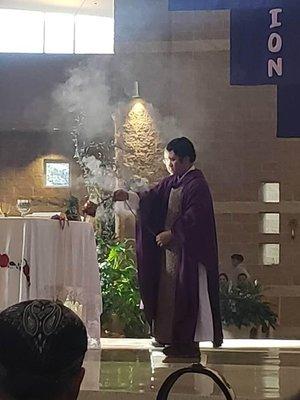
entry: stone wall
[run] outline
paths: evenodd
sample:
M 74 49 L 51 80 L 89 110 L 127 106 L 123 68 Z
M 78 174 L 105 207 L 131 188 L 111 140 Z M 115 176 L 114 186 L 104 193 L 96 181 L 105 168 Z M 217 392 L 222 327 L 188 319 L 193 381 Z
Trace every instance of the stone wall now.
M 1 144 L 0 151 L 0 201 L 8 203 L 11 205 L 10 215 L 19 215 L 15 205 L 18 198 L 27 198 L 32 200 L 32 204 L 31 211 L 64 211 L 66 201 L 70 196 L 71 193 L 80 198 L 84 196 L 85 190 L 80 180 L 78 180 L 80 173 L 78 166 L 72 161 L 72 150 L 71 143 L 67 135 L 50 135 L 45 133 L 13 132 L 6 133 L 2 132 L 0 135 Z M 53 160 L 70 162 L 70 174 L 71 188 L 50 188 L 45 186 L 44 160 Z
M 171 138 L 173 132 L 180 132 L 194 140 L 198 155 L 197 165 L 202 168 L 209 182 L 215 203 L 221 266 L 225 271 L 229 268 L 231 253 L 242 253 L 245 257 L 245 263 L 252 276 L 260 280 L 266 288 L 266 294 L 279 314 L 281 324 L 275 335 L 300 338 L 300 323 L 298 310 L 300 306 L 300 271 L 299 267 L 300 251 L 300 232 L 296 230 L 296 238 L 292 241 L 289 220 L 300 217 L 300 139 L 276 139 L 276 88 L 271 86 L 243 87 L 229 85 L 229 14 L 225 12 L 194 12 L 170 13 L 167 9 L 167 0 L 116 0 L 116 55 L 99 57 L 106 60 L 105 69 L 108 81 L 117 93 L 120 88 L 133 86 L 133 81 L 139 81 L 142 97 L 160 112 L 164 138 Z M 64 56 L 14 56 L 0 55 L 1 84 L 0 111 L 2 131 L 17 127 L 30 132 L 32 121 L 23 119 L 23 111 L 28 103 L 41 94 L 50 94 L 54 87 L 65 79 L 65 72 L 68 67 L 78 64 L 84 57 Z M 11 196 L 14 202 L 18 196 L 26 194 L 65 197 L 64 189 L 54 189 L 48 193 L 41 185 L 40 170 L 33 161 L 50 153 L 57 153 L 71 160 L 71 152 L 60 152 L 59 139 L 54 147 L 36 133 L 29 141 L 11 131 L 0 134 L 1 144 L 1 194 Z M 279 235 L 267 235 L 260 232 L 260 213 L 266 211 L 281 212 L 281 231 Z M 281 260 L 278 266 L 264 266 L 261 262 L 261 244 L 276 242 L 281 243 Z M 279 204 L 264 204 L 260 198 L 260 190 L 262 182 L 281 182 L 281 200 Z M 167 125 L 164 118 L 169 115 L 175 116 L 177 122 L 176 126 Z M 32 165 L 30 174 L 26 174 L 23 169 Z

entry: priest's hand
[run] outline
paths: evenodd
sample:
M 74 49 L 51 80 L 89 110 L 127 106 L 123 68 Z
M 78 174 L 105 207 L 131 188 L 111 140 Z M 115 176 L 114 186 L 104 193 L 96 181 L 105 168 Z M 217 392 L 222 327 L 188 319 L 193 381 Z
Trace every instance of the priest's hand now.
M 166 231 L 164 231 L 157 235 L 156 238 L 156 242 L 159 247 L 167 246 L 171 242 L 172 238 L 172 234 L 170 230 Z
M 113 194 L 113 200 L 116 201 L 127 201 L 129 198 L 129 196 L 128 192 L 122 189 L 120 189 L 116 190 Z

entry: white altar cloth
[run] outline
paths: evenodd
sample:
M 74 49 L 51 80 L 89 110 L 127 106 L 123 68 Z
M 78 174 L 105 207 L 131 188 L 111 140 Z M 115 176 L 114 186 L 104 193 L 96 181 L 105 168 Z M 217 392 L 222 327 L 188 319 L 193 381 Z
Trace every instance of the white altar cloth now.
M 84 222 L 66 222 L 62 230 L 58 220 L 30 218 L 22 218 L 0 218 L 0 310 L 20 301 L 38 298 L 60 300 L 79 314 L 87 328 L 90 347 L 100 347 L 100 316 L 102 309 L 102 303 L 99 272 L 97 260 L 96 246 L 92 224 Z

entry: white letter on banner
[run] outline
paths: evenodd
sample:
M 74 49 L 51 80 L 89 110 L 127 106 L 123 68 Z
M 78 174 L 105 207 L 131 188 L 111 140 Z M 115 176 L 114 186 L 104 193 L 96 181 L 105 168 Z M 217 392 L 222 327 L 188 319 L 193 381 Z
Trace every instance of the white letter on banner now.
M 273 71 L 275 71 L 278 76 L 282 76 L 282 58 L 277 58 L 277 61 L 270 59 L 268 62 L 268 77 L 273 77 Z
M 282 24 L 282 23 L 278 21 L 278 14 L 282 12 L 282 9 L 280 8 L 276 8 L 278 9 L 273 9 L 268 12 L 270 13 L 272 18 L 272 22 L 270 26 L 271 29 L 277 27 L 281 26 Z
M 279 52 L 281 50 L 282 46 L 282 40 L 281 36 L 278 33 L 274 32 L 276 33 L 271 33 L 268 40 L 268 48 L 270 52 L 275 53 Z

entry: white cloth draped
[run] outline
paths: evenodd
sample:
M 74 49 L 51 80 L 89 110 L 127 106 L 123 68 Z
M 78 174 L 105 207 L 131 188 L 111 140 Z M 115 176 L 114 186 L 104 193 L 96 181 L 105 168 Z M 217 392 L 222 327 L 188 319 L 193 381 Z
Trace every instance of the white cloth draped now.
M 81 317 L 87 328 L 90 347 L 100 347 L 100 316 L 102 309 L 102 302 L 95 239 L 92 225 L 84 222 L 66 222 L 63 230 L 60 226 L 59 221 L 33 218 L 0 218 L 0 310 L 20 301 L 37 298 L 60 300 L 75 311 Z M 30 268 L 30 287 L 24 273 L 20 274 L 17 264 L 21 265 L 22 259 L 24 266 L 26 260 Z M 5 266 L 7 260 L 5 254 L 9 257 L 10 265 Z

